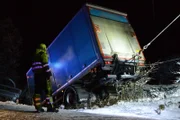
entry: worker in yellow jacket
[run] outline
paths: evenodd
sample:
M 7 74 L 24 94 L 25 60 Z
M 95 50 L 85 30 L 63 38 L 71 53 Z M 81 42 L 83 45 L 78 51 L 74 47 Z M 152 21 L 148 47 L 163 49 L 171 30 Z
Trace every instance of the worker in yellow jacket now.
M 38 113 L 39 112 L 44 112 L 44 109 L 42 107 L 43 95 L 45 92 L 46 103 L 47 108 L 47 112 L 54 112 L 55 110 L 55 109 L 52 103 L 53 103 L 52 92 L 52 87 L 50 79 L 51 75 L 52 76 L 50 68 L 48 64 L 48 58 L 47 49 L 45 44 L 41 43 L 37 49 L 36 50 L 33 61 L 32 66 L 32 70 L 34 74 L 34 83 L 35 87 L 33 99 L 34 101 L 34 105 Z

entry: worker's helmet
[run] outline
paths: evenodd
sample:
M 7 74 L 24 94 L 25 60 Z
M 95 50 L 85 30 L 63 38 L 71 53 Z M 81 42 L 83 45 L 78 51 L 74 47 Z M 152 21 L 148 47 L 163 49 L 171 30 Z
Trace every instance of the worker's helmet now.
M 46 45 L 43 43 L 42 42 L 39 46 L 39 49 L 45 50 L 46 52 Z

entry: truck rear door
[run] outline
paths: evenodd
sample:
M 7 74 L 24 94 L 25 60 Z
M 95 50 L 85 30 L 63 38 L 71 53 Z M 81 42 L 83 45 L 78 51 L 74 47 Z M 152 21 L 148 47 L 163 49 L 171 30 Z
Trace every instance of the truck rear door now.
M 94 26 L 94 30 L 96 34 L 96 38 L 98 42 L 101 53 L 104 58 L 109 58 L 115 53 L 119 55 L 120 60 L 127 60 L 131 59 L 133 55 L 137 54 L 141 49 L 134 31 L 127 18 L 127 15 L 123 13 L 114 12 L 110 10 L 90 5 L 89 7 L 89 11 L 92 22 L 92 23 Z M 141 57 L 141 61 L 143 61 L 146 59 L 145 58 L 142 52 L 140 55 Z

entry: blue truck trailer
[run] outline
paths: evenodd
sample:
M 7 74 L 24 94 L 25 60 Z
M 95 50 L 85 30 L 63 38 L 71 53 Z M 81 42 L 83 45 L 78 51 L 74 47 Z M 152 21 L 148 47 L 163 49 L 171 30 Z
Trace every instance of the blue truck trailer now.
M 127 18 L 127 14 L 117 11 L 94 5 L 85 4 L 59 34 L 52 43 L 48 46 L 49 60 L 49 64 L 51 68 L 53 74 L 53 78 L 51 79 L 53 90 L 54 104 L 59 105 L 63 104 L 66 108 L 74 106 L 81 103 L 85 103 L 88 101 L 92 102 L 93 100 L 100 99 L 104 99 L 110 95 L 116 95 L 117 91 L 117 87 L 113 85 L 126 79 L 131 79 L 138 75 L 139 72 L 144 65 L 145 61 L 145 58 L 139 44 L 135 33 L 132 27 Z M 27 77 L 29 91 L 31 95 L 33 95 L 34 89 L 34 84 L 33 73 L 30 67 L 26 75 Z

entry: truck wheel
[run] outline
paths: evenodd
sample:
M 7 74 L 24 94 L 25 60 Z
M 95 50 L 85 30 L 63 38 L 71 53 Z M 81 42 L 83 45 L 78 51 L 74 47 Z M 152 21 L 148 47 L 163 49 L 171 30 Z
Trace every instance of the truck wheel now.
M 78 103 L 77 99 L 77 95 L 76 90 L 72 87 L 71 87 L 66 90 L 64 100 L 65 106 L 67 109 L 70 108 L 76 108 L 77 106 L 77 101 Z

